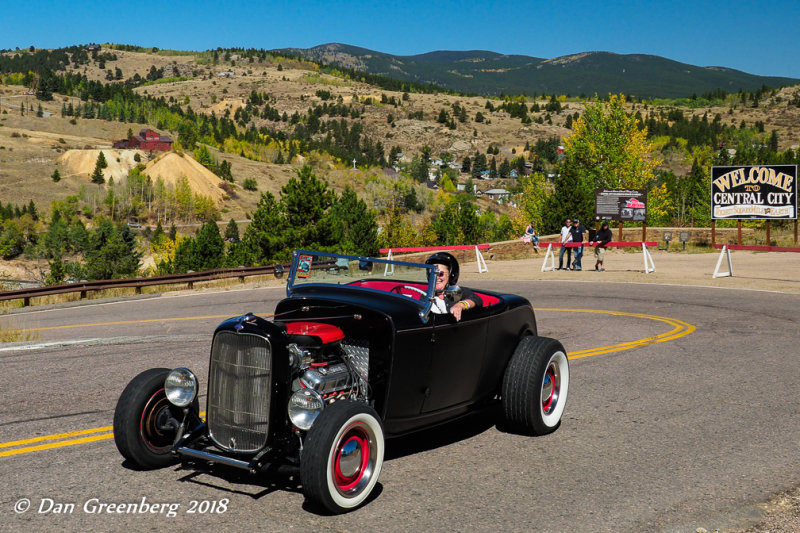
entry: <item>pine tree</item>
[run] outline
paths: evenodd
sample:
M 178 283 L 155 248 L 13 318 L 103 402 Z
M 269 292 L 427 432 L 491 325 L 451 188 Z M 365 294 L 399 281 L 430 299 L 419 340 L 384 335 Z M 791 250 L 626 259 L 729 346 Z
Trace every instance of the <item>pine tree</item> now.
M 165 231 L 164 233 L 163 227 L 160 220 L 159 220 L 155 229 L 150 239 L 152 243 L 159 243 L 161 239 L 166 238 Z
M 331 240 L 341 252 L 366 256 L 373 256 L 378 252 L 377 223 L 377 216 L 375 212 L 369 209 L 364 201 L 359 199 L 354 190 L 347 186 L 340 197 L 333 204 L 327 216 L 331 230 Z
M 45 285 L 50 286 L 62 284 L 65 276 L 66 276 L 66 271 L 60 255 L 57 255 L 49 262 L 50 270 L 45 278 Z
M 279 204 L 271 193 L 265 192 L 261 196 L 256 209 L 253 213 L 250 225 L 246 229 L 242 240 L 246 249 L 251 250 L 252 259 L 259 264 L 277 259 L 284 247 L 283 242 L 284 234 L 279 229 L 285 227 Z
M 97 164 L 94 170 L 90 177 L 92 183 L 100 184 L 104 184 L 105 181 L 102 170 Z
M 225 245 L 216 222 L 212 220 L 204 224 L 199 231 L 195 239 L 194 254 L 193 260 L 195 270 L 209 270 L 222 267 L 224 259 L 224 249 Z
M 501 163 L 498 170 L 500 178 L 505 178 L 509 177 L 511 167 L 509 162 L 508 159 L 504 159 Z
M 98 228 L 90 237 L 89 250 L 86 255 L 86 266 L 88 279 L 112 279 L 132 276 L 136 273 L 142 254 L 137 251 L 135 240 L 127 226 L 116 226 L 108 219 L 102 219 L 98 224 Z
M 776 130 L 773 130 L 770 137 L 769 141 L 769 145 L 770 151 L 774 152 L 772 153 L 777 153 L 779 148 L 778 143 L 778 135 Z
M 225 233 L 225 239 L 230 242 L 235 242 L 239 241 L 240 237 L 238 226 L 235 220 L 231 218 L 226 228 Z
M 61 177 L 58 169 L 56 168 L 52 174 L 51 177 L 52 181 L 57 183 L 58 182 L 60 181 Z

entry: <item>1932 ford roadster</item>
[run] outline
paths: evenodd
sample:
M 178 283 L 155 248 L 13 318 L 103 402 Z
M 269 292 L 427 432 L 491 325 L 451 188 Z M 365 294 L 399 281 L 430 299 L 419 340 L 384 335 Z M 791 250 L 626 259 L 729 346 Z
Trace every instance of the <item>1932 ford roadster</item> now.
M 349 511 L 363 503 L 376 485 L 384 459 L 385 439 L 440 424 L 500 401 L 504 425 L 523 434 L 541 435 L 557 430 L 565 407 L 569 382 L 569 363 L 563 346 L 556 340 L 538 336 L 532 305 L 522 297 L 485 291 L 476 292 L 484 306 L 466 311 L 458 323 L 452 316 L 431 313 L 438 266 L 296 250 L 287 281 L 287 297 L 278 303 L 272 321 L 249 314 L 229 319 L 216 327 L 211 348 L 205 420 L 200 417 L 197 376 L 185 368 L 147 370 L 132 380 L 119 398 L 114 415 L 114 440 L 121 454 L 140 469 L 160 468 L 177 461 L 223 464 L 257 473 L 280 463 L 298 468 L 305 497 L 334 513 Z M 458 300 L 461 294 L 457 286 L 448 288 L 446 297 Z

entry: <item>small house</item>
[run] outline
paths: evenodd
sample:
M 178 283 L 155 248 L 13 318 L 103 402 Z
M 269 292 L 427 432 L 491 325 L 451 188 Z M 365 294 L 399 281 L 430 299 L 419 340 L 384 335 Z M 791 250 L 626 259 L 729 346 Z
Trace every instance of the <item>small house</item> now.
M 173 140 L 167 136 L 163 136 L 152 130 L 148 129 L 142 129 L 139 134 L 128 140 L 128 147 L 136 149 L 147 150 L 170 151 L 172 148 Z
M 508 190 L 500 188 L 495 188 L 487 190 L 483 194 L 491 199 L 499 202 L 503 202 L 509 200 L 510 193 Z
M 128 139 L 119 140 L 113 143 L 113 148 L 118 149 L 136 149 L 147 150 L 170 151 L 172 148 L 173 140 L 167 136 L 163 136 L 152 130 L 148 129 L 142 129 L 139 134 Z

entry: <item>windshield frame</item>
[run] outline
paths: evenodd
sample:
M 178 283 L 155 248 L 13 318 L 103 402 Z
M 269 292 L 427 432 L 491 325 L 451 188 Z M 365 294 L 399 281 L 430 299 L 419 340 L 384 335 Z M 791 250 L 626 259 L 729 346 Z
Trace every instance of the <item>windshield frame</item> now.
M 287 297 L 292 297 L 300 287 L 336 287 L 381 294 L 399 298 L 416 305 L 421 321 L 427 322 L 434 296 L 437 269 L 436 265 L 350 255 L 299 249 L 293 251 L 291 264 L 286 289 Z M 388 280 L 397 281 L 398 285 L 404 282 L 415 284 L 427 284 L 425 299 L 410 298 L 406 295 L 352 284 L 361 280 Z M 314 277 L 314 272 L 321 272 L 320 278 L 324 279 L 331 275 L 331 271 L 337 269 L 336 261 L 358 261 L 359 265 L 369 262 L 372 268 L 362 277 L 346 277 L 336 283 L 324 281 L 300 281 L 301 279 Z M 417 279 L 404 279 L 395 275 L 395 268 L 401 271 L 412 272 L 418 270 Z M 319 264 L 319 255 L 324 258 L 323 268 L 314 268 L 314 263 Z M 304 264 L 309 256 L 314 259 Z

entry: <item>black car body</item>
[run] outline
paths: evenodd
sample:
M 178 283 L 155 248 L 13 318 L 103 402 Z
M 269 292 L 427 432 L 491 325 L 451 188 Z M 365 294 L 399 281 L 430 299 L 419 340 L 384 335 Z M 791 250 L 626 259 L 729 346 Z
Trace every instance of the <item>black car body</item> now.
M 398 436 L 452 420 L 501 399 L 506 424 L 524 433 L 541 434 L 554 431 L 560 423 L 568 392 L 569 368 L 565 350 L 556 340 L 539 337 L 531 304 L 519 296 L 482 291 L 478 294 L 484 305 L 464 312 L 459 322 L 452 315 L 431 313 L 437 266 L 306 251 L 296 251 L 287 282 L 287 297 L 277 305 L 272 321 L 248 314 L 226 320 L 215 330 L 209 369 L 206 420 L 202 421 L 197 399 L 198 379 L 187 369 L 151 369 L 134 378 L 120 397 L 114 417 L 115 440 L 122 455 L 142 468 L 160 468 L 178 459 L 220 463 L 257 473 L 276 463 L 299 467 L 305 496 L 336 513 L 357 507 L 370 495 L 380 473 L 386 437 Z M 459 289 L 447 290 L 447 297 L 458 300 Z

